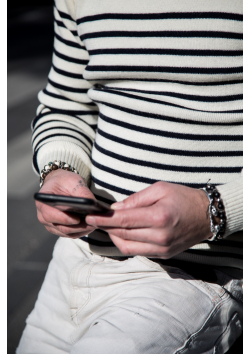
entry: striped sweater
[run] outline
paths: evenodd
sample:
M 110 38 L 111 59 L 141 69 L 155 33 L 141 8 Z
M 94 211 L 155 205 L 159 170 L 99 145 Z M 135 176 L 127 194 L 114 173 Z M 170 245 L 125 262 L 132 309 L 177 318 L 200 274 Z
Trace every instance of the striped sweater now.
M 133 193 L 141 190 L 159 180 L 199 188 L 205 186 L 208 180 L 217 185 L 225 205 L 227 217 L 226 239 L 218 242 L 203 242 L 178 255 L 175 259 L 241 268 L 242 253 L 242 119 L 242 0 L 194 0 L 190 1 L 156 0 L 135 1 L 131 0 L 59 0 L 54 2 L 55 32 L 53 59 L 47 86 L 38 96 L 40 103 L 33 124 L 33 166 L 37 173 L 50 161 L 55 159 L 65 161 L 74 166 L 87 181 L 96 198 L 109 204 L 122 200 Z M 89 235 L 73 241 L 81 247 L 97 254 L 113 256 L 122 255 L 104 231 L 97 230 Z

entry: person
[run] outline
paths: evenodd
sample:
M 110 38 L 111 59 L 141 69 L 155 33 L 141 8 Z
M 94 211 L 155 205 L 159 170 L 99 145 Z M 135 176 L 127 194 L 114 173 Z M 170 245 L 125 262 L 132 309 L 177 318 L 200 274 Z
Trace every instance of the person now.
M 36 202 L 38 219 L 53 234 L 59 236 L 44 282 L 17 349 L 17 353 L 72 353 L 145 353 L 225 353 L 242 332 L 242 1 L 223 0 L 219 1 L 139 1 L 55 0 L 55 32 L 53 61 L 46 88 L 38 94 L 40 103 L 33 124 L 34 169 L 41 177 L 41 192 L 93 198 L 111 205 L 113 211 L 103 215 L 88 215 L 85 219 Z M 72 173 L 71 169 L 76 169 L 80 174 Z

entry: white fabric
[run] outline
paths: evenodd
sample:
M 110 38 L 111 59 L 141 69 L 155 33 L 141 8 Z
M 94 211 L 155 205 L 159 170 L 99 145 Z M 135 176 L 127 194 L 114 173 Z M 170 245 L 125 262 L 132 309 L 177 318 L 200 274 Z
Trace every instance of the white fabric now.
M 72 240 L 60 238 L 55 247 L 53 259 L 50 264 L 45 280 L 34 309 L 27 320 L 27 325 L 16 354 L 60 354 L 65 353 L 78 354 L 83 353 L 92 354 L 165 353 L 212 353 L 215 347 L 217 353 L 224 353 L 241 332 L 242 314 L 241 301 L 234 300 L 228 293 L 234 290 L 234 298 L 242 291 L 234 285 L 238 282 L 231 281 L 225 274 L 217 272 L 219 283 L 223 285 L 207 283 L 197 280 L 178 268 L 168 267 L 164 269 L 158 264 L 144 257 L 137 256 L 123 260 L 117 260 L 89 253 L 80 249 Z

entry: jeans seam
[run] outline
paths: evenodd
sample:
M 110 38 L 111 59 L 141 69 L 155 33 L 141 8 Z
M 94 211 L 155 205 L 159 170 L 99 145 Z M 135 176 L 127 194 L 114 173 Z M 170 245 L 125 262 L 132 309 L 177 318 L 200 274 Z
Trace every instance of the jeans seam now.
M 79 308 L 78 309 L 76 312 L 76 318 L 80 312 L 89 302 L 91 298 L 91 289 L 89 285 L 89 281 L 91 274 L 92 270 L 97 263 L 95 263 L 91 265 L 88 272 L 87 279 L 88 296 L 88 297 L 84 304 Z M 79 324 L 78 327 L 80 326 Z

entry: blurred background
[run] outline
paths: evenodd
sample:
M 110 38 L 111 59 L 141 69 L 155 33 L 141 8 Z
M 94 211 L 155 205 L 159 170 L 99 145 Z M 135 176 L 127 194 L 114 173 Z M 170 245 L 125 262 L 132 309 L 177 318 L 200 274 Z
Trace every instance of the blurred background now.
M 7 40 L 8 48 L 8 119 L 7 123 L 8 127 L 7 137 L 8 145 L 8 185 L 7 189 L 8 197 L 8 305 L 8 354 L 14 354 L 24 327 L 26 318 L 33 308 L 49 262 L 51 258 L 56 236 L 49 234 L 37 220 L 33 195 L 39 188 L 39 177 L 34 174 L 31 164 L 31 133 L 30 126 L 38 105 L 37 92 L 45 87 L 48 73 L 50 69 L 53 44 L 53 0 L 19 1 L 8 1 L 8 36 Z

